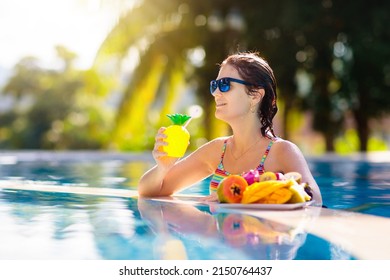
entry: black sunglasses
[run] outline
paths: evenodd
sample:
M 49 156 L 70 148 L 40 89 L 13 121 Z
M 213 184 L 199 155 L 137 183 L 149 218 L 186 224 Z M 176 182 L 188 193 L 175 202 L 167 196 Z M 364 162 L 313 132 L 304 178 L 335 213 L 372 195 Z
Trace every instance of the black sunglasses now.
M 225 77 L 218 80 L 212 80 L 210 83 L 210 93 L 213 94 L 218 87 L 221 92 L 226 92 L 230 90 L 230 83 L 233 82 L 239 83 L 244 85 L 253 86 L 255 86 L 254 85 L 245 81 L 238 79 L 227 77 Z

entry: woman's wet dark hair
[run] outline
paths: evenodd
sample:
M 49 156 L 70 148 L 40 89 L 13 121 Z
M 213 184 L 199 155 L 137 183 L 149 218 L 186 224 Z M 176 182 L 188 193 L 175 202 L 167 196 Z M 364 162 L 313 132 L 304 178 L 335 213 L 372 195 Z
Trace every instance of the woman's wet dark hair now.
M 265 137 L 267 136 L 267 132 L 270 132 L 275 138 L 276 136 L 273 129 L 273 119 L 278 110 L 276 102 L 277 98 L 276 87 L 276 80 L 272 70 L 265 59 L 261 58 L 258 53 L 251 52 L 249 53 L 239 53 L 231 55 L 227 58 L 226 58 L 222 64 L 227 64 L 235 68 L 238 72 L 242 79 L 254 85 L 255 86 L 246 86 L 249 94 L 256 92 L 259 88 L 263 88 L 265 90 L 265 94 L 257 111 L 257 115 L 261 123 L 261 134 Z

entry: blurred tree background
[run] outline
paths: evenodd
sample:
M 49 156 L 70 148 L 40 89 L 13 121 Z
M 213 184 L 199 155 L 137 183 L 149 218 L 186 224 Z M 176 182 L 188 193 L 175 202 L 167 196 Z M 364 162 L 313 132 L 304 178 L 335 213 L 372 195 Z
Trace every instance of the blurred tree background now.
M 258 51 L 273 67 L 278 81 L 279 111 L 276 123 L 278 134 L 297 143 L 307 153 L 368 151 L 388 149 L 390 132 L 385 123 L 389 121 L 390 103 L 390 34 L 388 14 L 390 1 L 338 0 L 278 0 L 270 1 L 196 0 L 140 0 L 121 16 L 100 47 L 93 65 L 89 70 L 77 70 L 72 62 L 78 56 L 60 45 L 55 49 L 64 66 L 57 70 L 41 68 L 37 60 L 31 57 L 23 58 L 15 67 L 12 75 L 1 90 L 0 97 L 11 97 L 13 103 L 9 109 L 0 112 L 0 147 L 4 149 L 109 149 L 131 151 L 140 151 L 153 148 L 155 132 L 159 126 L 170 124 L 165 114 L 176 112 L 196 115 L 189 127 L 192 137 L 192 149 L 205 141 L 229 133 L 227 126 L 214 118 L 214 101 L 209 92 L 209 81 L 217 76 L 219 63 L 229 54 L 239 51 Z

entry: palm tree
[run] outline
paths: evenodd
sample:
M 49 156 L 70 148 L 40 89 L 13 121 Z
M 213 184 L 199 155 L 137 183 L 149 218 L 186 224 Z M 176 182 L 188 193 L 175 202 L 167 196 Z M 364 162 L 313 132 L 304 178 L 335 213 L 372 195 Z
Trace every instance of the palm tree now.
M 127 77 L 127 83 L 122 95 L 112 136 L 112 141 L 116 148 L 133 150 L 145 148 L 152 144 L 155 128 L 165 122 L 165 114 L 180 109 L 180 100 L 187 97 L 182 94 L 189 94 L 183 90 L 184 83 L 191 87 L 199 84 L 198 88 L 191 88 L 198 93 L 196 99 L 205 110 L 204 123 L 208 125 L 213 125 L 210 117 L 213 113 L 211 104 L 212 98 L 209 93 L 207 81 L 215 77 L 217 70 L 217 63 L 223 59 L 242 34 L 237 29 L 242 22 L 237 10 L 232 8 L 231 1 L 198 1 L 174 0 L 170 1 L 144 0 L 137 6 L 128 11 L 118 22 L 101 46 L 95 61 L 95 67 L 102 68 L 111 60 L 123 61 L 131 51 L 137 53 L 137 62 L 131 77 Z M 206 138 L 212 137 L 220 132 L 213 129 L 206 129 Z M 192 54 L 198 55 L 197 65 L 193 63 Z M 151 116 L 161 116 L 151 120 Z M 226 127 L 219 125 L 222 130 Z M 202 62 L 208 60 L 207 64 Z

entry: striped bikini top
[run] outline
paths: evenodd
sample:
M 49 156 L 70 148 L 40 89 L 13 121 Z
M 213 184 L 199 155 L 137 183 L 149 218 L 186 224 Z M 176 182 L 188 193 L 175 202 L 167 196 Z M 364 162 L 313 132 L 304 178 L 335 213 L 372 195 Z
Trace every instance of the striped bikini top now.
M 223 179 L 232 174 L 229 173 L 229 172 L 224 169 L 223 160 L 225 154 L 227 143 L 227 139 L 226 139 L 223 146 L 222 151 L 221 159 L 219 164 L 217 168 L 211 178 L 210 185 L 210 193 L 214 192 L 216 191 L 219 184 Z M 267 147 L 267 148 L 265 152 L 257 169 L 258 170 L 260 174 L 264 173 L 264 163 L 274 141 L 271 140 Z

